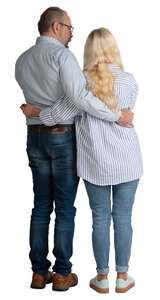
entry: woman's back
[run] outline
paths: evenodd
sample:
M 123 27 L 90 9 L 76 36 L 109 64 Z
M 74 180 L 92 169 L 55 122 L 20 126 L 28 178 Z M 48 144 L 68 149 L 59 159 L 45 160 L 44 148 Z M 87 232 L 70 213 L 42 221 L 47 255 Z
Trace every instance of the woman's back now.
M 104 121 L 91 116 L 84 112 L 81 117 L 77 117 L 76 123 L 77 137 L 77 165 L 78 175 L 94 184 L 101 185 L 117 184 L 137 179 L 141 176 L 143 171 L 142 162 L 138 138 L 134 128 L 128 128 L 118 125 L 117 123 Z M 116 98 L 117 98 L 120 110 L 130 108 L 128 109 L 133 109 L 136 99 L 138 87 L 134 78 L 131 74 L 124 72 L 117 66 L 112 64 L 111 69 L 117 74 L 116 87 Z

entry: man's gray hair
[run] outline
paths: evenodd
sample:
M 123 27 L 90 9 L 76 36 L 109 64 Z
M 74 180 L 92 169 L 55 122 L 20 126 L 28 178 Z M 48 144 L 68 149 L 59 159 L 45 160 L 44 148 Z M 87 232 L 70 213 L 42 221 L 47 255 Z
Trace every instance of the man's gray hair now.
M 66 13 L 66 12 L 58 7 L 50 7 L 44 11 L 40 17 L 40 19 L 38 23 L 38 29 L 40 34 L 45 33 L 43 32 L 48 32 L 50 28 L 54 22 L 62 22 L 63 20 L 63 18 Z

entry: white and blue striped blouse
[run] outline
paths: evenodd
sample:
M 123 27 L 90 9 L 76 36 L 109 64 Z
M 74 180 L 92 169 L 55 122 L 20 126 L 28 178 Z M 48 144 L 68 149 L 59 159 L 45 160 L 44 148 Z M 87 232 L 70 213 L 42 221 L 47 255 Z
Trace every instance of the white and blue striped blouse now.
M 96 185 L 114 185 L 134 180 L 140 178 L 143 172 L 143 167 L 139 141 L 134 126 L 131 128 L 122 127 L 115 122 L 104 121 L 94 117 L 85 112 L 80 111 L 68 98 L 57 101 L 52 107 L 43 110 L 40 115 L 40 119 L 45 125 L 50 126 L 75 117 L 77 148 L 77 174 L 84 179 Z M 132 74 L 124 72 L 117 66 L 112 64 L 111 67 L 113 71 L 117 73 L 116 88 L 116 95 L 120 110 L 129 108 L 133 109 L 135 104 L 138 88 L 137 84 Z

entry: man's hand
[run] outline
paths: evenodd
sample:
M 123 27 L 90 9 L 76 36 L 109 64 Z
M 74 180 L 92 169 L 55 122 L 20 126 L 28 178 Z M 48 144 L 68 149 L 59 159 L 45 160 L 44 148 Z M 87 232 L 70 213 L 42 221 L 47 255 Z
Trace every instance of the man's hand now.
M 125 109 L 121 111 L 121 115 L 118 121 L 117 122 L 118 124 L 124 127 L 131 128 L 133 127 L 132 123 L 134 115 L 134 113 L 130 110 Z
M 35 117 L 39 116 L 39 115 L 41 111 L 41 110 L 37 108 L 30 104 L 22 104 L 20 107 L 22 111 L 26 117 Z

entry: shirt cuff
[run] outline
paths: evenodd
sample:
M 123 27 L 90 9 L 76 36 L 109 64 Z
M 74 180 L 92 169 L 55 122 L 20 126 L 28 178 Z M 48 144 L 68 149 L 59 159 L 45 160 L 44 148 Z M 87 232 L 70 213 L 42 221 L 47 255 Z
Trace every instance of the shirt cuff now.
M 54 121 L 52 116 L 50 107 L 46 108 L 42 110 L 41 111 L 39 115 L 39 117 L 42 123 L 47 126 L 52 126 L 56 124 L 56 122 Z
M 120 117 L 122 112 L 121 111 L 121 110 L 116 114 L 116 118 L 115 122 L 117 122 L 118 121 Z
M 110 117 L 110 119 L 104 119 L 107 121 L 113 122 L 117 122 L 119 119 L 121 115 L 121 111 L 119 111 L 119 112 L 115 114 L 116 113 L 112 113 L 112 115 L 108 117 Z

